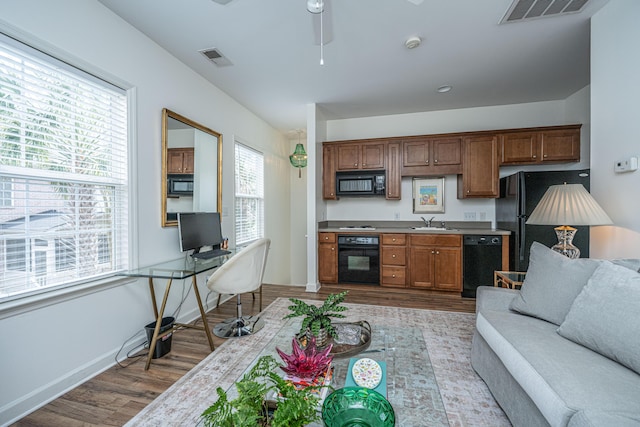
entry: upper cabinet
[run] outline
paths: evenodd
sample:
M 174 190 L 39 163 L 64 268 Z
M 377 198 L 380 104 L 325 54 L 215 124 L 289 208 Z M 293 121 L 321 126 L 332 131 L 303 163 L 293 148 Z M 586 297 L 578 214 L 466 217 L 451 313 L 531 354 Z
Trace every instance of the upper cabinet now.
M 580 160 L 580 125 L 485 131 L 359 140 L 324 142 L 323 147 L 323 199 L 336 200 L 336 172 L 366 170 L 384 170 L 386 175 L 386 200 L 401 200 L 401 182 L 403 176 L 433 176 L 458 175 L 457 198 L 495 198 L 499 196 L 499 166 L 575 162 Z
M 432 175 L 455 174 L 461 173 L 462 165 L 462 158 L 461 151 L 462 137 L 441 136 L 439 137 L 419 137 L 403 140 L 403 152 L 401 176 L 427 176 Z
M 322 175 L 323 183 L 323 199 L 328 200 L 337 200 L 336 191 L 336 168 L 335 164 L 336 152 L 336 145 L 323 145 L 323 171 Z
M 171 148 L 167 150 L 167 173 L 172 174 L 194 174 L 194 148 Z
M 336 168 L 337 171 L 370 170 L 380 170 L 385 168 L 385 150 L 386 146 L 385 142 L 363 142 L 361 143 L 348 143 L 337 145 Z
M 500 146 L 501 156 L 500 165 L 538 164 L 548 162 L 568 162 L 580 160 L 580 125 L 573 125 L 547 128 L 529 129 L 500 133 Z
M 497 135 L 469 136 L 464 138 L 463 143 L 463 171 L 461 175 L 458 175 L 458 198 L 497 198 L 499 194 L 498 140 Z

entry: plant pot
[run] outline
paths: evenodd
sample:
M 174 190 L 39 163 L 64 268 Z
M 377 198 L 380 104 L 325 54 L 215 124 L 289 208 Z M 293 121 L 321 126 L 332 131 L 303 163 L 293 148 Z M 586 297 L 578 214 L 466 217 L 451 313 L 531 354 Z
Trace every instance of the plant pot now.
M 318 333 L 319 334 L 315 337 L 316 339 L 316 346 L 319 350 L 325 347 L 329 344 L 329 338 L 330 338 L 325 328 L 321 328 Z M 310 330 L 307 330 L 307 337 L 310 338 L 313 336 Z

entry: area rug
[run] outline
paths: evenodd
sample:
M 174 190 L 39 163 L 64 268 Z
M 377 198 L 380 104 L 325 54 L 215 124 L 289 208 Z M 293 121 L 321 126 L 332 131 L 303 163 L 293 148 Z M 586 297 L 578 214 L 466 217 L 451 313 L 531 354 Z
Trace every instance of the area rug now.
M 509 421 L 494 400 L 486 386 L 473 370 L 470 363 L 470 352 L 475 314 L 378 306 L 347 303 L 347 321 L 366 319 L 373 323 L 384 324 L 390 327 L 411 326 L 421 328 L 436 377 L 450 426 L 455 427 L 478 426 L 510 426 Z M 279 298 L 264 310 L 261 317 L 266 324 L 263 330 L 253 336 L 228 340 L 151 403 L 130 421 L 126 426 L 160 426 L 197 425 L 200 414 L 216 400 L 215 387 L 229 388 L 280 329 L 284 322 L 282 318 L 288 313 L 289 299 Z

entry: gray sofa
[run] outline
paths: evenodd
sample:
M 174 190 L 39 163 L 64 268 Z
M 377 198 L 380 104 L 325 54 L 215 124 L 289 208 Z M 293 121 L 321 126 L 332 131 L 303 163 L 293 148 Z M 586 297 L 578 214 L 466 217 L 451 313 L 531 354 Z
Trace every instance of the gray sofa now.
M 639 260 L 620 260 L 616 262 L 590 259 L 570 260 L 535 242 L 531 248 L 530 266 L 521 290 L 487 287 L 478 287 L 476 324 L 471 353 L 472 366 L 485 382 L 514 426 L 588 426 L 640 427 L 640 285 Z

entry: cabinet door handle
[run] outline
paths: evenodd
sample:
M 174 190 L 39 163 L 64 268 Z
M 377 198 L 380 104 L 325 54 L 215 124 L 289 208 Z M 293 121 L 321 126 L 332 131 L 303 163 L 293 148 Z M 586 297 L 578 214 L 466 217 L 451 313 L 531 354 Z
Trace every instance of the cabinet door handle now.
M 427 158 L 425 162 L 427 164 L 429 164 L 429 160 Z
M 431 250 L 433 251 L 430 253 L 435 254 L 435 250 Z
M 354 163 L 354 167 L 357 167 L 359 165 L 356 163 Z
M 392 274 L 392 278 L 395 278 L 397 276 L 394 274 Z
M 544 154 L 543 157 L 546 158 L 549 156 L 546 154 Z
M 395 242 L 396 240 L 396 238 L 393 238 L 392 241 Z
M 332 246 L 331 251 L 334 251 L 336 249 L 333 247 Z
M 439 255 L 439 251 L 436 251 L 436 254 Z
M 396 258 L 396 255 L 394 254 L 393 253 L 392 258 Z
M 434 159 L 434 163 L 438 163 L 438 162 L 437 158 L 435 161 Z
M 538 157 L 535 155 L 532 156 L 533 160 L 534 159 Z

